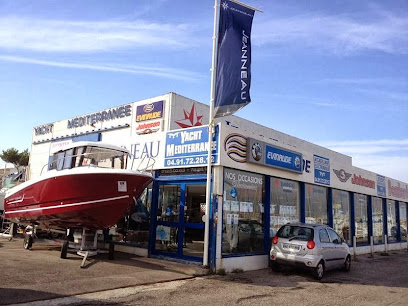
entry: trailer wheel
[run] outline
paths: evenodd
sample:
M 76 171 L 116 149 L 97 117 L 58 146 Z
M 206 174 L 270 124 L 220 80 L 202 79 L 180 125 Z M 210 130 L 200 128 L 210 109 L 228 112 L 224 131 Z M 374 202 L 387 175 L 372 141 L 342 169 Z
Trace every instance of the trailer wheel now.
M 110 242 L 109 244 L 109 248 L 108 259 L 110 260 L 114 260 L 114 246 L 115 246 L 113 242 Z
M 67 258 L 68 242 L 69 241 L 64 241 L 61 248 L 61 252 L 60 257 L 61 259 L 65 259 Z
M 29 250 L 32 248 L 33 241 L 33 237 L 30 235 L 25 235 L 23 245 L 24 249 Z

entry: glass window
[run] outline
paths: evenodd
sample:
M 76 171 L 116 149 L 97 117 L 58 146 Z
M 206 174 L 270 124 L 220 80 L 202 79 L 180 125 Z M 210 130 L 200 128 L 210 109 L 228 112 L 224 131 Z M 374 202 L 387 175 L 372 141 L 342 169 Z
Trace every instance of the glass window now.
M 326 230 L 325 229 L 321 229 L 320 231 L 319 229 L 319 234 L 320 242 L 325 243 L 329 243 L 330 241 L 329 236 Z
M 355 229 L 356 243 L 357 245 L 368 244 L 368 214 L 367 195 L 356 194 L 354 195 L 355 217 Z
M 270 235 L 271 237 L 275 236 L 279 228 L 283 225 L 289 222 L 299 221 L 299 183 L 292 181 L 283 179 L 275 178 L 271 178 L 271 196 L 270 219 Z
M 332 243 L 338 243 L 340 242 L 340 238 L 339 236 L 334 230 L 328 229 L 328 234 L 329 232 L 330 239 Z
M 110 229 L 110 234 L 118 234 L 117 240 L 122 241 L 124 243 L 129 243 L 133 245 L 137 245 L 141 247 L 147 247 L 149 240 L 149 230 L 150 218 L 152 195 L 152 184 L 150 184 L 143 192 L 139 199 L 133 198 L 134 204 L 130 208 L 130 209 L 118 222 L 115 229 L 114 227 Z
M 396 242 L 398 238 L 397 234 L 398 234 L 396 218 L 396 216 L 395 201 L 391 200 L 387 200 L 387 229 L 388 241 L 391 242 Z
M 287 224 L 289 225 L 282 226 L 276 235 L 277 236 L 281 238 L 288 238 L 291 240 L 297 240 L 306 241 L 313 240 L 314 232 L 313 228 L 304 227 L 296 225 L 291 225 Z
M 63 168 L 66 169 L 70 169 L 72 167 L 73 153 L 74 149 L 69 149 L 71 150 L 67 150 L 65 153 L 64 163 Z
M 54 154 L 52 165 L 51 164 L 50 170 L 54 169 L 61 170 L 63 169 L 64 158 L 65 154 L 64 152 L 59 152 L 61 153 Z
M 351 245 L 350 226 L 350 196 L 349 192 L 338 190 L 332 190 L 333 223 L 333 227 L 336 232 L 345 240 L 347 244 Z
M 82 166 L 86 166 L 91 165 L 105 168 L 124 169 L 126 168 L 127 153 L 111 149 L 97 147 L 87 146 L 85 152 L 83 153 Z
M 327 188 L 308 184 L 306 184 L 306 222 L 314 224 L 328 224 L 327 207 Z
M 163 221 L 178 222 L 179 220 L 180 193 L 180 185 L 162 185 L 159 189 L 159 199 L 158 204 L 157 221 Z
M 264 252 L 264 176 L 257 174 L 231 169 L 224 168 L 223 226 L 222 253 L 224 254 Z
M 374 244 L 379 244 L 384 243 L 383 238 L 383 230 L 384 226 L 383 219 L 384 221 L 383 206 L 383 202 L 382 198 L 372 197 L 372 209 L 373 231 L 373 240 Z
M 401 239 L 403 241 L 407 241 L 407 203 L 402 202 L 401 201 L 399 205 L 400 217 L 400 221 Z

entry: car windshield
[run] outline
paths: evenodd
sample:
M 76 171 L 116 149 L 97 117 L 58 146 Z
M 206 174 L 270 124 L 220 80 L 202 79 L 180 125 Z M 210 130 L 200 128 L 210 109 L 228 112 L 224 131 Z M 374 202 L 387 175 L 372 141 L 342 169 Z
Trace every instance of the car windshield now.
M 314 234 L 314 232 L 312 228 L 304 227 L 300 226 L 286 225 L 282 227 L 281 227 L 277 234 L 277 236 L 281 238 L 285 238 L 291 240 L 301 240 L 306 241 L 313 240 L 312 238 Z

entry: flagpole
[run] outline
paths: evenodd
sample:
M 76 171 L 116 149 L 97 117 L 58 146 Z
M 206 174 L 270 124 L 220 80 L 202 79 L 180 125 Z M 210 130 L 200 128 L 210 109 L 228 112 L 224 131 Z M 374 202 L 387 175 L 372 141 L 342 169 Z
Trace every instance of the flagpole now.
M 205 228 L 204 239 L 204 244 L 203 265 L 208 266 L 209 239 L 209 229 L 210 225 L 209 222 L 210 218 L 209 217 L 211 201 L 211 173 L 212 165 L 211 167 L 212 151 L 212 143 L 214 122 L 213 121 L 213 117 L 215 94 L 215 82 L 217 51 L 217 37 L 218 32 L 217 28 L 218 10 L 218 0 L 215 0 L 214 5 L 214 15 L 213 38 L 212 36 L 213 42 L 212 65 L 211 70 L 211 79 L 210 102 L 210 108 L 208 130 L 208 146 L 207 169 L 206 196 Z

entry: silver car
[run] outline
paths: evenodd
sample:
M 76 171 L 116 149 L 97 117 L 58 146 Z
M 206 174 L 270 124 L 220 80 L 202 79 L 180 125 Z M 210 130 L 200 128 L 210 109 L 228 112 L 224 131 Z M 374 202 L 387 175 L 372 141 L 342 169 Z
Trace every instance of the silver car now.
M 323 276 L 326 270 L 342 267 L 345 271 L 349 271 L 351 266 L 351 258 L 349 248 L 343 239 L 330 227 L 326 225 L 322 225 L 299 223 L 288 223 L 280 228 L 275 236 L 272 240 L 272 244 L 270 252 L 270 264 L 273 271 L 279 271 L 281 265 L 299 266 L 310 269 L 316 279 L 320 280 Z

